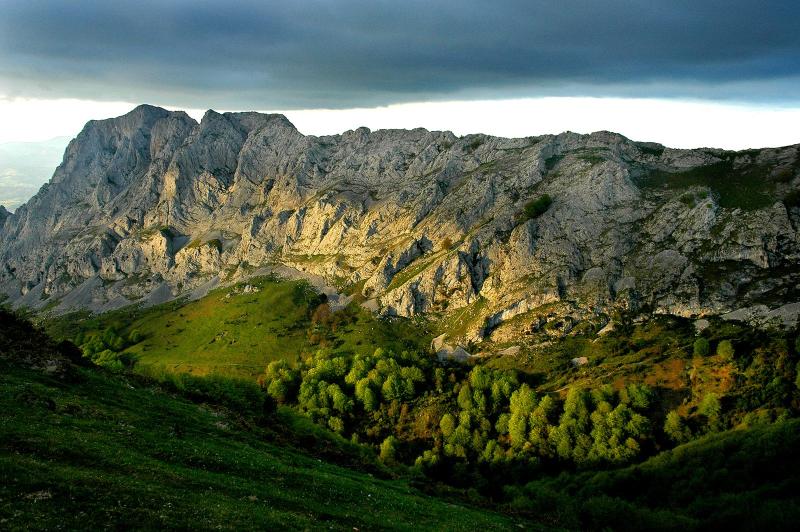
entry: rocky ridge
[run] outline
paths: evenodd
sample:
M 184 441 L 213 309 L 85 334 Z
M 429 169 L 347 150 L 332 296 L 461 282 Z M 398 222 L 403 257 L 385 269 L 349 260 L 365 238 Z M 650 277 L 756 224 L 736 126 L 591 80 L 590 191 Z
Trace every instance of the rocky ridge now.
M 0 285 L 14 305 L 64 312 L 77 308 L 104 310 L 136 302 L 157 302 L 274 266 L 321 276 L 344 291 L 360 294 L 367 306 L 389 316 L 440 316 L 454 339 L 507 341 L 530 332 L 562 335 L 581 327 L 603 328 L 618 313 L 668 313 L 686 316 L 722 315 L 794 325 L 799 310 L 800 252 L 800 165 L 797 146 L 736 152 L 711 149 L 682 150 L 633 141 L 615 133 L 563 134 L 513 139 L 423 130 L 358 130 L 322 137 L 303 135 L 282 115 L 207 112 L 199 124 L 183 113 L 142 105 L 122 117 L 90 122 L 70 145 L 49 183 L 13 214 L 0 209 Z M 526 214 L 526 204 L 547 195 L 553 202 L 544 213 Z

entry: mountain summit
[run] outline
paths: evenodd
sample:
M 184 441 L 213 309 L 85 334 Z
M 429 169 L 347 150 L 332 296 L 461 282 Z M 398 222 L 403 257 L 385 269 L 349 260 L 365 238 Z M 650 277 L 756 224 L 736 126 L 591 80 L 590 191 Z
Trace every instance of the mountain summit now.
M 183 113 L 142 105 L 122 117 L 90 122 L 71 143 L 50 182 L 13 214 L 0 211 L 0 283 L 13 304 L 64 312 L 78 308 L 105 310 L 136 302 L 155 302 L 251 274 L 259 267 L 282 265 L 321 276 L 341 289 L 360 294 L 368 307 L 387 315 L 408 316 L 431 314 L 453 318 L 452 336 L 464 339 L 506 338 L 541 329 L 559 335 L 585 322 L 599 329 L 621 312 L 700 316 L 712 314 L 791 325 L 798 319 L 800 270 L 800 160 L 797 146 L 736 152 L 711 149 L 682 150 L 633 141 L 615 133 L 564 134 L 512 139 L 423 130 L 357 130 L 321 137 L 303 135 L 281 114 L 207 112 L 199 123 Z

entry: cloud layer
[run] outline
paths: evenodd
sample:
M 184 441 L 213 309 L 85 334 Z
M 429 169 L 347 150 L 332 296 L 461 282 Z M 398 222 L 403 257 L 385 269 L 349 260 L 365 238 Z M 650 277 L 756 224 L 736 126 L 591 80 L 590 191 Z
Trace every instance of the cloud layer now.
M 692 1 L 617 0 L 602 2 L 591 0 L 405 1 L 354 0 L 208 2 L 198 1 L 73 2 L 0 0 L 0 94 L 45 98 L 64 97 L 151 102 L 192 107 L 243 108 L 296 108 L 368 106 L 427 99 L 484 98 L 548 95 L 729 98 L 796 104 L 800 99 L 800 31 L 800 4 L 793 1 L 714 0 Z

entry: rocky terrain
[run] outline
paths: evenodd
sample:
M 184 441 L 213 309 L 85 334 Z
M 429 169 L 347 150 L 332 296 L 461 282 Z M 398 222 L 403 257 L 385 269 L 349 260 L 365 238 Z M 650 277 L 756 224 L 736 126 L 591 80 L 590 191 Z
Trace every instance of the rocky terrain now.
M 248 275 L 271 266 L 322 277 L 345 293 L 360 294 L 366 306 L 386 315 L 442 317 L 454 338 L 503 340 L 536 330 L 561 335 L 581 325 L 602 329 L 622 311 L 690 316 L 720 315 L 792 326 L 798 316 L 800 271 L 800 160 L 797 146 L 733 152 L 712 149 L 680 150 L 630 140 L 616 133 L 564 134 L 514 139 L 423 130 L 357 130 L 327 137 L 304 136 L 282 115 L 207 112 L 199 124 L 182 112 L 141 105 L 123 117 L 90 122 L 68 147 L 50 182 L 12 215 L 0 207 L 0 286 L 15 305 L 64 312 L 81 307 L 99 311 L 139 302 L 157 302 Z M 543 212 L 533 212 L 529 205 L 546 196 L 552 200 Z

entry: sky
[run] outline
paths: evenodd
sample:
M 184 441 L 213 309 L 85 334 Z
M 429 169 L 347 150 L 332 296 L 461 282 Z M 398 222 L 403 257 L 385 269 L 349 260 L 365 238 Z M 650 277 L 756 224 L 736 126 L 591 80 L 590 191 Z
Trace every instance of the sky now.
M 73 137 L 87 120 L 120 115 L 142 102 L 185 111 L 198 118 L 205 109 L 284 112 L 304 134 L 329 134 L 359 127 L 418 127 L 519 136 L 575 131 L 613 130 L 631 138 L 680 147 L 710 146 L 735 149 L 800 143 L 800 33 L 800 2 L 785 0 L 583 0 L 405 1 L 306 0 L 282 1 L 124 0 L 106 1 L 0 0 L 0 144 L 46 142 L 55 151 L 54 138 Z M 8 165 L 0 151 L 0 176 Z

